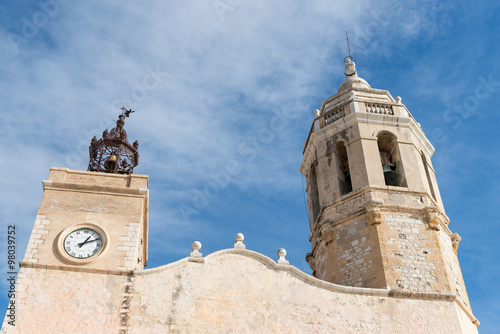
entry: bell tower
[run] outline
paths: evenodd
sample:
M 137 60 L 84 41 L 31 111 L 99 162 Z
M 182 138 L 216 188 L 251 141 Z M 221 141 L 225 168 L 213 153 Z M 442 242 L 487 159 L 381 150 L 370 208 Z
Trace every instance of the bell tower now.
M 388 91 L 373 88 L 363 79 L 359 77 L 353 60 L 349 55 L 345 61 L 345 78 L 336 94 L 325 100 L 316 114 L 304 150 L 300 171 L 306 177 L 312 250 L 306 257 L 316 278 L 334 283 L 349 286 L 375 288 L 387 287 L 393 290 L 412 293 L 446 293 L 456 295 L 458 300 L 470 308 L 466 291 L 456 253 L 460 237 L 448 228 L 449 220 L 445 213 L 431 160 L 434 150 L 420 126 L 397 96 L 395 100 Z

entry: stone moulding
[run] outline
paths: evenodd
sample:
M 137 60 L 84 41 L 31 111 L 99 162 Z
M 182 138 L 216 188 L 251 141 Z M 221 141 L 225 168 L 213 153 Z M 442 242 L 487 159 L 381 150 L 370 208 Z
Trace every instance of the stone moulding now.
M 44 180 L 42 182 L 44 192 L 47 189 L 84 192 L 91 193 L 108 194 L 112 195 L 117 194 L 123 195 L 140 196 L 148 195 L 149 190 L 147 189 L 125 188 L 112 186 L 100 185 L 90 185 L 74 183 L 59 182 Z
M 70 183 L 68 180 L 73 180 L 77 179 L 84 185 L 88 179 L 97 179 L 104 180 L 117 186 L 117 187 L 138 188 L 145 188 L 148 184 L 148 176 L 143 174 L 132 174 L 126 175 L 122 174 L 100 173 L 98 175 L 94 172 L 75 170 L 62 167 L 50 167 L 50 173 L 51 181 Z
M 440 218 L 440 223 L 439 227 L 445 230 L 447 234 L 451 237 L 452 234 L 448 227 L 449 219 L 446 215 L 437 208 L 436 202 L 432 199 L 431 195 L 425 192 L 416 191 L 412 191 L 405 188 L 389 186 L 383 187 L 367 187 L 359 191 L 346 194 L 334 202 L 324 205 L 319 214 L 313 226 L 313 229 L 310 234 L 309 239 L 310 241 L 314 234 L 325 212 L 356 198 L 357 197 L 361 197 L 374 192 L 393 193 L 403 192 L 408 195 L 421 196 L 425 197 L 433 206 L 429 206 Z M 378 200 L 367 202 L 365 204 L 354 211 L 346 212 L 341 216 L 333 220 L 335 225 L 336 225 L 349 220 L 355 217 L 369 212 L 368 216 L 373 215 L 375 216 L 366 218 L 373 218 L 375 219 L 368 222 L 383 223 L 383 218 L 382 213 L 388 211 L 393 211 L 409 213 L 419 213 L 424 207 L 423 205 L 416 207 L 400 206 L 391 204 L 387 204 Z M 378 217 L 379 212 L 381 216 Z

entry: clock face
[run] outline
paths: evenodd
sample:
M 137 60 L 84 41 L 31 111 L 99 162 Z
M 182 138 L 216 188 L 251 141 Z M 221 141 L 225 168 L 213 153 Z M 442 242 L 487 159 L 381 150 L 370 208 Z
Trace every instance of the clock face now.
M 72 256 L 71 257 L 83 259 L 88 258 L 94 255 L 102 248 L 103 242 L 101 237 L 99 233 L 92 229 L 88 228 L 80 228 L 68 234 L 64 240 L 64 248 L 68 255 Z

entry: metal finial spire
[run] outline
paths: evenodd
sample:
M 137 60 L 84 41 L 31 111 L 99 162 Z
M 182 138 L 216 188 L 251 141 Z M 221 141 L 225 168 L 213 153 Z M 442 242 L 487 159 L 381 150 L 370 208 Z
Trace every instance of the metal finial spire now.
M 136 112 L 131 109 L 129 109 L 127 110 L 123 105 L 120 109 L 122 110 L 122 115 L 126 117 L 129 117 L 130 113 L 133 113 Z
M 346 38 L 348 49 L 348 57 L 347 55 L 344 59 L 344 62 L 346 62 L 346 59 L 351 59 L 351 60 L 353 59 L 351 55 L 351 51 L 349 43 L 348 33 L 346 29 Z
M 139 144 L 137 140 L 131 145 L 127 139 L 127 133 L 124 128 L 125 122 L 125 118 L 130 116 L 133 110 L 124 107 L 120 108 L 122 112 L 118 117 L 116 126 L 109 131 L 106 129 L 103 133 L 102 138 L 98 140 L 95 135 L 91 142 L 89 149 L 90 160 L 89 162 L 88 171 L 121 174 L 132 174 L 134 169 L 138 164 L 139 155 L 138 150 Z

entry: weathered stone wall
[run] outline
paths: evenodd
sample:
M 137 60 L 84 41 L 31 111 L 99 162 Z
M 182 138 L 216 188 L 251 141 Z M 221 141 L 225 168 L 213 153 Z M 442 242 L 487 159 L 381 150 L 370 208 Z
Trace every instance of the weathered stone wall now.
M 351 286 L 378 287 L 388 286 L 413 292 L 450 291 L 463 297 L 462 302 L 468 306 L 466 291 L 457 258 L 453 250 L 451 233 L 447 226 L 448 219 L 437 207 L 429 194 L 406 190 L 406 188 L 385 186 L 385 188 L 369 188 L 343 196 L 340 200 L 325 207 L 310 236 L 313 248 L 308 258 L 315 276 L 333 283 Z
M 367 286 L 367 271 L 373 267 L 373 261 L 367 258 L 372 251 L 372 244 L 365 220 L 359 220 L 348 225 L 340 226 L 336 234 L 336 243 L 339 251 L 335 252 L 340 265 L 339 272 L 344 274 L 344 278 L 338 282 L 342 285 L 355 286 L 359 287 L 363 286 Z
M 388 286 L 395 287 L 405 290 L 419 292 L 442 291 L 450 291 L 437 239 L 437 232 L 429 227 L 424 218 L 404 213 L 398 214 L 388 214 L 384 215 L 384 223 L 379 226 L 382 251 L 388 277 Z
M 48 333 L 52 334 L 83 333 L 119 333 L 120 321 L 118 310 L 120 303 L 120 295 L 122 291 L 122 285 L 126 280 L 126 276 L 81 272 L 24 267 L 20 270 L 16 285 L 16 302 L 15 327 L 10 326 L 4 322 L 2 333 L 30 333 L 37 334 Z
M 415 298 L 395 294 L 392 298 L 390 290 L 356 288 L 339 286 L 316 279 L 289 265 L 279 265 L 263 255 L 246 250 L 231 249 L 214 253 L 204 258 L 204 262 L 193 262 L 189 258 L 155 269 L 135 271 L 133 275 L 79 272 L 57 269 L 23 268 L 18 285 L 19 295 L 18 302 L 17 327 L 3 326 L 7 333 L 219 333 L 428 333 L 477 333 L 469 317 L 450 295 L 431 295 Z
M 327 223 L 322 227 L 320 238 L 316 241 L 320 243 L 316 248 L 316 253 L 314 256 L 316 269 L 315 276 L 319 278 L 333 283 L 350 286 L 363 287 L 386 287 L 382 267 L 377 268 L 376 264 L 380 263 L 379 252 L 377 244 L 377 237 L 375 229 L 367 226 L 366 220 L 361 216 L 357 218 L 340 224 Z

